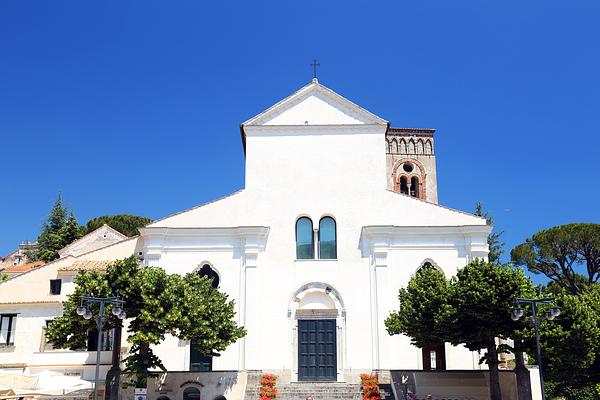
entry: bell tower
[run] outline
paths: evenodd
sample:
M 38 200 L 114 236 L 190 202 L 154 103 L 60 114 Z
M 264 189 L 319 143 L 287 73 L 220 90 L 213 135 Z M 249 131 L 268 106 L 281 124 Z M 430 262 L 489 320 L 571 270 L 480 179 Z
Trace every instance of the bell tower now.
M 386 133 L 386 157 L 387 185 L 388 189 L 437 204 L 438 203 L 436 165 L 434 146 L 434 137 L 435 129 L 399 128 L 389 128 Z

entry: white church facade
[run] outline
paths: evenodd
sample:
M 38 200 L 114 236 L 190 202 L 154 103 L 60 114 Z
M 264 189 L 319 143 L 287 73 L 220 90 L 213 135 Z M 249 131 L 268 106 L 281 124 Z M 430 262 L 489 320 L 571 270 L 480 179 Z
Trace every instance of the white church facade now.
M 140 237 L 125 239 L 100 249 L 59 259 L 37 270 L 0 284 L 0 314 L 14 316 L 12 351 L 0 348 L 0 368 L 29 372 L 35 363 L 57 369 L 80 362 L 89 371 L 92 351 L 76 358 L 73 352 L 44 352 L 28 342 L 20 328 L 28 326 L 28 338 L 38 329 L 43 336 L 43 323 L 61 313 L 60 300 L 72 291 L 72 273 L 79 268 L 99 268 L 113 260 L 136 253 L 146 266 L 160 266 L 170 273 L 184 274 L 196 271 L 213 276 L 215 285 L 235 301 L 237 321 L 247 329 L 247 336 L 227 348 L 219 357 L 207 358 L 195 353 L 189 343 L 171 337 L 154 350 L 170 371 L 238 371 L 257 370 L 275 372 L 283 382 L 312 381 L 354 382 L 362 372 L 396 369 L 470 370 L 479 369 L 480 354 L 449 345 L 418 349 L 405 337 L 388 335 L 383 320 L 398 307 L 398 292 L 423 265 L 432 265 L 449 276 L 475 258 L 488 256 L 487 238 L 491 229 L 482 218 L 438 205 L 433 129 L 391 128 L 389 122 L 369 112 L 322 85 L 316 80 L 240 126 L 246 161 L 244 189 L 223 198 L 155 221 L 142 229 Z M 18 289 L 30 281 L 54 279 L 66 279 L 62 294 L 56 298 L 42 290 L 24 293 Z M 106 371 L 111 355 L 103 354 Z

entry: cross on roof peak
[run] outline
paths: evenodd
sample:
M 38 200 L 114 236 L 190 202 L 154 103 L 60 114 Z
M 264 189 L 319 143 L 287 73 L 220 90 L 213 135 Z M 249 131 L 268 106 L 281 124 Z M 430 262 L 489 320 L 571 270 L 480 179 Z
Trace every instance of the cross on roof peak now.
M 313 63 L 309 64 L 312 68 L 313 66 L 313 81 L 317 81 L 317 67 L 321 66 L 320 65 L 316 59 L 315 60 L 314 58 Z

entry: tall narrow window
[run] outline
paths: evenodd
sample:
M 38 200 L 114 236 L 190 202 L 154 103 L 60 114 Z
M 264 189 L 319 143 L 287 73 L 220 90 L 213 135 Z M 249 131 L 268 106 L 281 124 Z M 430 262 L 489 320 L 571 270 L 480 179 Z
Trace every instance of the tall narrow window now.
M 408 194 L 408 190 L 407 177 L 405 176 L 401 176 L 400 179 L 400 192 L 404 194 Z
M 296 259 L 314 259 L 314 249 L 313 226 L 312 221 L 306 217 L 302 217 L 297 220 L 296 225 Z
M 202 277 L 208 277 L 211 282 L 213 288 L 218 288 L 220 281 L 219 282 L 219 277 L 216 271 L 213 270 L 209 264 L 206 264 L 202 266 L 202 267 L 198 272 L 201 278 Z
M 15 328 L 16 322 L 16 318 L 17 318 L 16 314 L 0 314 L 0 345 L 10 345 L 14 344 Z
M 419 198 L 419 182 L 418 178 L 413 176 L 411 179 L 411 183 L 410 194 L 412 197 L 415 197 Z
M 330 217 L 323 217 L 319 223 L 319 259 L 337 259 L 336 229 L 336 224 L 334 219 Z

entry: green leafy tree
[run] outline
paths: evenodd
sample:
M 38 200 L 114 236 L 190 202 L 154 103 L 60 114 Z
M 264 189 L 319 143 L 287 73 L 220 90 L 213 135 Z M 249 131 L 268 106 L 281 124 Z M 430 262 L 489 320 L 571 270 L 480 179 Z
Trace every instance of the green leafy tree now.
M 138 216 L 119 214 L 120 215 L 103 216 L 97 217 L 91 220 L 87 223 L 87 233 L 90 233 L 105 224 L 125 235 L 130 237 L 139 235 L 139 231 L 138 229 L 147 225 L 153 221 L 149 218 Z
M 125 373 L 133 377 L 136 383 L 141 384 L 145 382 L 148 369 L 165 369 L 159 357 L 153 353 L 151 346 L 161 343 L 169 333 L 183 340 L 193 340 L 198 350 L 204 354 L 216 356 L 229 345 L 245 335 L 245 329 L 237 325 L 234 319 L 235 315 L 234 304 L 226 295 L 213 288 L 209 278 L 191 274 L 186 275 L 168 274 L 161 268 L 141 268 L 134 256 L 111 264 L 105 273 L 97 271 L 80 271 L 75 279 L 76 289 L 63 304 L 63 316 L 56 318 L 47 330 L 47 339 L 57 348 L 79 349 L 85 347 L 88 331 L 94 329 L 95 323 L 78 316 L 75 312 L 82 294 L 105 297 L 120 295 L 124 301 L 124 308 L 129 318 L 128 341 L 131 345 L 129 354 L 124 361 L 125 365 Z M 121 326 L 122 322 L 107 310 L 108 320 L 106 329 Z
M 63 205 L 61 193 L 60 192 L 54 205 L 51 210 L 46 222 L 43 224 L 41 232 L 37 239 L 37 249 L 27 252 L 28 260 L 35 261 L 41 260 L 49 262 L 59 257 L 58 251 L 79 238 L 85 233 L 78 223 L 72 210 L 67 218 L 68 211 Z
M 8 279 L 8 275 L 0 272 L 0 282 L 2 282 Z
M 547 379 L 558 385 L 558 389 L 563 391 L 569 388 L 579 388 L 594 383 L 600 383 L 600 284 L 594 284 L 583 288 L 579 294 L 572 294 L 564 290 L 557 295 L 556 303 L 562 310 L 561 315 L 552 321 L 544 320 L 541 325 L 541 346 L 546 375 Z
M 501 257 L 504 253 L 504 249 L 505 243 L 501 241 L 501 237 L 504 231 L 500 231 L 496 232 L 492 232 L 488 237 L 487 241 L 489 248 L 488 260 L 493 263 L 501 263 Z M 482 202 L 477 202 L 476 205 L 475 215 L 486 219 L 487 225 L 493 226 L 494 223 L 493 218 L 488 211 L 483 210 Z
M 452 278 L 449 307 L 443 308 L 442 322 L 453 329 L 449 333 L 449 341 L 454 345 L 462 344 L 472 351 L 487 349 L 484 359 L 490 369 L 490 391 L 492 400 L 501 400 L 498 365 L 498 353 L 508 351 L 504 348 L 498 349 L 496 342 L 496 338 L 506 339 L 515 336 L 518 329 L 525 329 L 524 322 L 515 322 L 511 320 L 511 311 L 514 306 L 515 294 L 519 293 L 526 296 L 534 294 L 534 288 L 531 282 L 520 269 L 514 269 L 477 259 L 458 271 L 456 277 Z
M 600 224 L 582 223 L 575 223 L 555 227 L 536 233 L 524 243 L 518 245 L 511 252 L 511 259 L 514 264 L 525 267 L 530 271 L 537 274 L 543 274 L 553 281 L 560 287 L 565 289 L 572 293 L 579 293 L 587 286 L 597 282 L 600 277 Z M 584 273 L 580 274 L 575 268 L 579 266 Z
M 389 334 L 404 334 L 410 337 L 413 344 L 421 346 L 426 343 L 449 342 L 454 345 L 463 345 L 472 351 L 487 350 L 481 361 L 488 364 L 490 371 L 490 392 L 492 400 L 501 399 L 498 371 L 498 353 L 510 351 L 506 346 L 497 347 L 496 338 L 516 337 L 520 331 L 526 330 L 526 321 L 513 322 L 510 317 L 517 291 L 522 295 L 534 295 L 534 287 L 521 270 L 511 268 L 477 259 L 458 271 L 456 276 L 448 282 L 440 272 L 430 269 L 419 272 L 410 281 L 407 288 L 399 290 L 400 309 L 389 316 L 385 322 Z
M 413 345 L 420 347 L 430 343 L 443 343 L 447 338 L 443 323 L 440 319 L 439 314 L 440 309 L 446 306 L 449 301 L 450 285 L 442 272 L 430 266 L 430 268 L 421 268 L 410 280 L 406 288 L 401 288 L 399 292 L 400 308 L 397 312 L 392 312 L 384 322 L 389 335 L 403 334 L 409 337 Z

